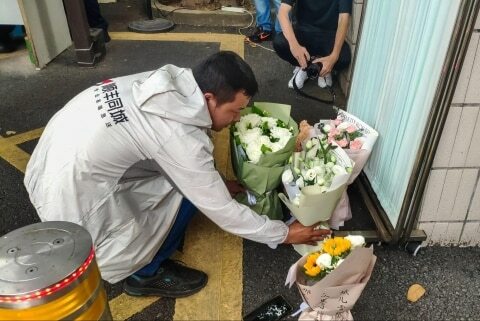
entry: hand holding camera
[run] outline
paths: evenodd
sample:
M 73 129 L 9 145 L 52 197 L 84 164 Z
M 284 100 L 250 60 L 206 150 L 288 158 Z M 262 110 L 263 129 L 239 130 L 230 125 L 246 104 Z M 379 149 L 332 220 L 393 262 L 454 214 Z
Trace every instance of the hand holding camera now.
M 309 79 L 315 79 L 319 77 L 320 73 L 323 68 L 323 64 L 320 62 L 313 62 L 317 59 L 315 56 L 311 56 L 310 60 L 307 61 L 307 67 L 303 70 L 305 70 Z

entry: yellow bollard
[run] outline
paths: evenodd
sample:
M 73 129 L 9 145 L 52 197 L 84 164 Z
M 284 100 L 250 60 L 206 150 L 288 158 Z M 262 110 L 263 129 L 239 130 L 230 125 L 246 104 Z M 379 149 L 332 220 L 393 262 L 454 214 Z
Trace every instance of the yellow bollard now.
M 0 320 L 112 320 L 107 298 L 98 267 L 96 263 L 94 250 L 91 238 L 88 232 L 80 226 L 70 222 L 44 222 L 30 225 L 13 231 L 3 236 L 0 240 Z

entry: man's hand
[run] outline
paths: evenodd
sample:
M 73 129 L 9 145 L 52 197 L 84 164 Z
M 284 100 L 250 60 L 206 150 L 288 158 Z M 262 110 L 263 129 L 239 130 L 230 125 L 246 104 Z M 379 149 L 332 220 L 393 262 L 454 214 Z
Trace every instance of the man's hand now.
M 320 72 L 320 76 L 323 77 L 327 74 L 331 72 L 334 66 L 338 59 L 338 56 L 333 55 L 329 55 L 324 57 L 318 58 L 313 61 L 313 63 L 316 63 L 321 62 L 323 66 L 321 71 Z
M 310 226 L 304 226 L 300 223 L 298 221 L 294 221 L 289 227 L 289 231 L 287 237 L 284 242 L 286 244 L 303 244 L 316 245 L 317 242 L 323 240 L 327 236 L 331 234 L 330 230 L 319 229 L 315 229 L 316 225 Z
M 307 64 L 307 61 L 310 60 L 310 55 L 305 47 L 301 46 L 300 44 L 296 43 L 297 44 L 290 45 L 290 50 L 295 59 L 297 60 L 299 64 L 302 69 L 306 68 Z
M 226 180 L 225 183 L 228 190 L 232 197 L 235 197 L 237 194 L 246 192 L 245 191 L 245 188 L 240 184 L 236 181 L 232 180 Z

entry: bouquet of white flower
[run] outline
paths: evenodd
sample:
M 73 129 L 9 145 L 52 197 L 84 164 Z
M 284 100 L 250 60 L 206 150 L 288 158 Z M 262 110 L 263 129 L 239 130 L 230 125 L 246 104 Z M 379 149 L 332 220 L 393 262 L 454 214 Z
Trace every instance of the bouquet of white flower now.
M 343 110 L 339 110 L 336 119 L 332 120 L 320 120 L 320 122 L 314 125 L 314 133 L 324 138 L 329 142 L 334 143 L 341 147 L 355 164 L 352 171 L 352 174 L 348 180 L 347 185 L 351 184 L 359 174 L 365 165 L 370 155 L 374 145 L 378 137 L 378 132 L 368 125 L 356 117 Z M 340 201 L 329 222 L 330 227 L 338 229 L 344 222 L 352 217 L 348 196 L 346 190 Z
M 232 161 L 233 168 L 238 180 L 248 189 L 246 194 L 239 194 L 236 199 L 242 203 L 248 205 L 260 215 L 266 215 L 273 219 L 280 219 L 282 215 L 281 207 L 277 195 L 276 189 L 280 183 L 283 169 L 294 149 L 296 137 L 298 133 L 298 126 L 290 116 L 290 106 L 270 103 L 255 103 L 253 107 L 243 109 L 241 120 L 231 127 Z
M 299 320 L 353 320 L 350 311 L 360 296 L 370 277 L 376 261 L 376 257 L 373 253 L 373 248 L 365 248 L 365 239 L 359 235 L 351 235 L 344 237 L 327 238 L 323 241 L 311 252 L 306 254 L 290 267 L 285 284 L 291 286 L 296 284 L 305 303 L 301 305 L 301 314 Z
M 282 176 L 282 180 L 288 197 L 281 193 L 278 195 L 299 222 L 306 226 L 328 220 L 336 206 L 342 194 L 346 187 L 346 184 L 351 174 L 351 170 L 354 164 L 349 158 L 343 150 L 334 144 L 328 143 L 326 139 L 318 136 L 307 139 L 302 144 L 304 150 L 293 154 L 290 165 L 286 167 Z

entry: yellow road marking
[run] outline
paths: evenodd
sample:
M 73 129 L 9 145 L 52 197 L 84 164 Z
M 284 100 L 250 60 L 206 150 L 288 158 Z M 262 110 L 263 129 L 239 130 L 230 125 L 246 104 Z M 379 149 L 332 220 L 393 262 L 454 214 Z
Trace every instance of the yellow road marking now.
M 111 310 L 113 320 L 124 320 L 132 316 L 132 311 L 136 311 L 140 312 L 142 310 L 155 302 L 161 298 L 155 297 L 135 297 L 129 296 L 125 294 L 122 294 L 109 301 L 109 305 Z
M 39 128 L 25 133 L 12 136 L 8 137 L 4 137 L 0 136 L 0 158 L 2 158 L 8 162 L 20 171 L 24 173 L 29 159 L 30 155 L 17 146 L 18 145 L 31 140 L 35 139 L 39 137 L 43 131 L 43 128 Z
M 203 42 L 220 43 L 220 50 L 229 50 L 235 52 L 242 57 L 244 57 L 244 36 L 232 34 L 224 34 L 208 33 L 204 34 L 192 33 L 171 33 L 149 34 L 145 34 L 126 32 L 108 32 L 113 40 L 126 40 L 161 41 L 172 41 L 195 42 Z
M 243 281 L 242 283 L 243 270 L 242 263 L 243 251 L 242 242 L 240 238 L 224 232 L 203 215 L 198 215 L 190 225 L 186 237 L 186 246 L 180 259 L 191 266 L 206 272 L 209 277 L 209 282 L 203 290 L 193 296 L 176 300 L 174 321 L 188 320 L 241 320 Z

